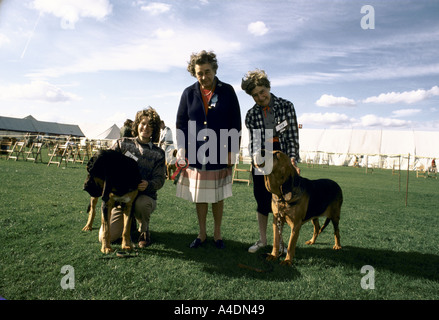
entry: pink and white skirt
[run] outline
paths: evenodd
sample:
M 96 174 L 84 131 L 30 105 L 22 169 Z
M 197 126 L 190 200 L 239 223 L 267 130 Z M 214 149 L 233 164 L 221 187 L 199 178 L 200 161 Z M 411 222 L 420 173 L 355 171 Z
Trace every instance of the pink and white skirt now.
M 203 170 L 189 167 L 181 173 L 177 185 L 176 196 L 195 203 L 216 203 L 227 198 L 232 196 L 232 167 L 228 167 L 220 170 Z

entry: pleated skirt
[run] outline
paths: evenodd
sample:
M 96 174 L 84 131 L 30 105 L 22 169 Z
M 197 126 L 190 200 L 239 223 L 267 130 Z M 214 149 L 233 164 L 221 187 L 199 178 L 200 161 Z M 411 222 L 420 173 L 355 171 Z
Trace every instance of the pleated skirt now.
M 177 185 L 176 196 L 195 203 L 216 203 L 227 198 L 232 196 L 232 167 L 228 167 L 220 170 L 205 170 L 189 167 L 181 173 Z

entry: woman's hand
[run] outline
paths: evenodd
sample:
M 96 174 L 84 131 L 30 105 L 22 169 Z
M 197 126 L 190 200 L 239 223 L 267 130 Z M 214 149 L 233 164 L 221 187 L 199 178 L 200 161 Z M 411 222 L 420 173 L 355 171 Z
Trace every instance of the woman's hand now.
M 300 175 L 301 172 L 299 167 L 298 167 L 296 162 L 295 159 L 296 158 L 291 158 L 291 162 L 298 175 Z
M 142 192 L 143 191 L 147 188 L 148 184 L 149 183 L 145 180 L 141 180 L 141 182 L 138 186 L 138 190 Z

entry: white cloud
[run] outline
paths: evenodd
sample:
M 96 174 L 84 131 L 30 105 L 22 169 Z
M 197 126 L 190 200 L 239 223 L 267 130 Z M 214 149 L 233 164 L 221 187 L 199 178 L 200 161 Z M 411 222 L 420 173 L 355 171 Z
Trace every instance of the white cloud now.
M 250 23 L 248 26 L 248 31 L 252 34 L 256 36 L 261 36 L 265 35 L 268 31 L 269 30 L 266 26 L 264 22 L 260 21 L 258 21 L 256 22 Z
M 410 121 L 394 119 L 390 118 L 380 117 L 376 115 L 370 114 L 362 117 L 361 116 L 359 123 L 356 125 L 363 127 L 405 127 L 410 126 L 411 122 Z
M 332 95 L 324 94 L 316 101 L 316 105 L 322 107 L 344 106 L 355 106 L 356 104 L 355 100 L 344 97 L 336 97 Z
M 304 126 L 309 125 L 317 125 L 332 126 L 336 126 L 344 124 L 349 124 L 354 121 L 345 114 L 335 113 L 305 113 L 298 117 L 298 122 L 304 125 Z
M 7 44 L 10 43 L 10 39 L 5 35 L 0 33 L 0 47 L 2 47 L 2 46 Z
M 56 17 L 61 18 L 61 27 L 64 29 L 74 29 L 76 24 L 81 17 L 93 18 L 97 20 L 102 20 L 112 12 L 112 6 L 108 0 L 96 0 L 92 1 L 86 0 L 60 0 L 56 1 L 50 0 L 34 0 L 33 4 L 33 8 L 38 10 L 41 13 L 46 13 L 54 15 Z
M 418 102 L 429 98 L 435 96 L 439 96 L 439 86 L 435 86 L 428 90 L 420 89 L 416 90 L 401 92 L 397 92 L 383 93 L 378 96 L 369 97 L 362 101 L 365 103 L 388 103 L 392 104 L 397 103 L 403 103 L 410 104 Z
M 423 110 L 419 109 L 401 109 L 399 110 L 394 110 L 392 113 L 394 117 L 406 117 L 414 115 L 419 113 Z
M 166 29 L 158 28 L 154 33 L 154 35 L 158 38 L 163 39 L 172 37 L 175 33 L 174 30 L 170 29 Z
M 276 77 L 271 79 L 272 87 L 281 87 L 293 85 L 305 85 L 315 83 L 321 83 L 334 82 L 338 80 L 342 75 L 332 73 L 312 72 L 313 73 L 299 74 L 294 74 Z
M 238 51 L 241 47 L 240 43 L 234 42 L 230 42 L 230 40 L 206 31 L 182 30 L 175 31 L 158 29 L 147 38 L 138 39 L 121 45 L 113 46 L 104 46 L 96 48 L 92 51 L 78 56 L 77 60 L 74 60 L 65 65 L 53 66 L 35 71 L 25 76 L 38 79 L 50 77 L 58 77 L 63 75 L 103 71 L 113 71 L 117 70 L 132 71 L 145 70 L 159 72 L 166 72 L 173 67 L 180 67 L 184 68 L 187 66 L 186 61 L 192 52 L 211 47 L 215 47 L 216 54 L 226 54 Z
M 81 98 L 75 94 L 63 91 L 62 89 L 56 86 L 45 81 L 33 81 L 28 84 L 15 84 L 7 86 L 0 86 L 0 99 L 25 100 L 33 100 L 49 102 L 64 102 L 76 100 L 80 100 Z
M 171 5 L 162 3 L 154 2 L 151 3 L 145 6 L 141 6 L 141 10 L 145 11 L 152 15 L 157 15 L 162 14 L 167 12 L 171 9 Z

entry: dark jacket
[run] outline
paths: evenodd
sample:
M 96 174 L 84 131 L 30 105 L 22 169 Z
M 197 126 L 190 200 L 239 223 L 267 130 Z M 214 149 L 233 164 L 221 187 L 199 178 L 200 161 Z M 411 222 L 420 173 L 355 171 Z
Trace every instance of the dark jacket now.
M 207 170 L 217 170 L 227 167 L 227 160 L 228 152 L 239 153 L 241 132 L 241 116 L 239 103 L 235 92 L 232 86 L 222 82 L 216 78 L 216 87 L 212 98 L 209 103 L 209 109 L 206 116 L 199 83 L 197 82 L 185 89 L 182 95 L 177 113 L 176 127 L 177 143 L 177 147 L 185 149 L 187 158 L 191 167 L 200 169 L 204 163 Z
M 135 138 L 123 138 L 116 141 L 116 142 L 111 148 L 123 154 L 136 160 L 137 162 L 142 179 L 148 182 L 147 188 L 138 194 L 143 194 L 157 200 L 157 191 L 164 186 L 165 178 L 165 155 L 164 151 L 151 143 L 149 144 L 142 144 Z

